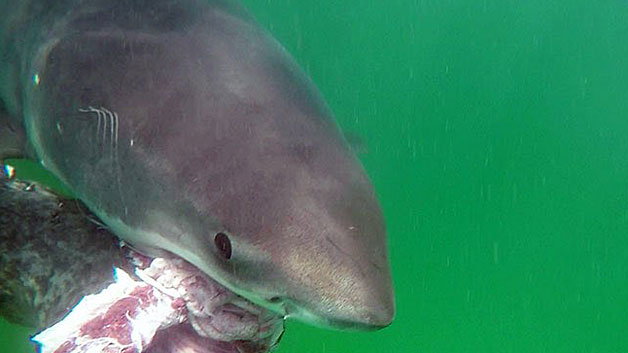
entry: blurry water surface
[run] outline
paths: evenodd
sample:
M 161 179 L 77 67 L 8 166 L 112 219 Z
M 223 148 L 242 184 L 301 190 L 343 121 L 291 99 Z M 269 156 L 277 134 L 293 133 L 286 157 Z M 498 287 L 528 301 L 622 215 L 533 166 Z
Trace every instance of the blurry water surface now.
M 484 352 L 628 352 L 628 1 L 399 0 L 375 1 L 246 0 L 246 4 L 311 74 L 349 135 L 360 135 L 365 146 L 360 156 L 376 186 L 387 219 L 397 298 L 397 318 L 391 327 L 375 333 L 330 332 L 290 322 L 278 353 Z M 0 323 L 0 342 L 11 342 L 16 353 L 25 351 L 25 329 Z

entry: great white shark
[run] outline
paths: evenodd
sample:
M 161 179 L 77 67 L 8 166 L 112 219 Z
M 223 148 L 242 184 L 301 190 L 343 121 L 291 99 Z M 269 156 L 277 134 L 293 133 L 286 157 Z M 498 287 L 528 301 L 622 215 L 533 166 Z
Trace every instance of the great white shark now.
M 394 317 L 394 302 L 384 219 L 371 182 L 334 121 L 333 115 L 313 83 L 286 51 L 239 3 L 223 0 L 0 0 L 0 98 L 2 106 L 0 121 L 0 157 L 25 156 L 35 159 L 62 181 L 120 238 L 148 254 L 167 252 L 182 257 L 237 294 L 281 314 L 323 327 L 365 329 L 386 327 Z

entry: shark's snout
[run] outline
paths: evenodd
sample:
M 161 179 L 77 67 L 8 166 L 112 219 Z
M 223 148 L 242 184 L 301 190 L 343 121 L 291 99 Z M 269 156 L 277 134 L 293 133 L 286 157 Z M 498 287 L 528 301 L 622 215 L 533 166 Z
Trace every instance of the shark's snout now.
M 359 301 L 349 304 L 344 303 L 342 304 L 338 303 L 327 308 L 321 307 L 311 307 L 310 302 L 304 302 L 288 298 L 274 297 L 269 300 L 280 305 L 281 310 L 287 317 L 291 317 L 308 322 L 312 322 L 321 326 L 335 328 L 363 330 L 376 330 L 388 326 L 392 321 L 394 317 L 394 304 L 391 298 L 375 298 L 370 293 L 366 293 L 367 295 Z
M 291 317 L 322 326 L 349 329 L 378 329 L 390 324 L 394 315 L 393 287 L 388 261 L 384 222 L 379 206 L 370 192 L 354 191 L 337 192 L 335 197 L 328 194 L 316 201 L 293 200 L 301 207 L 293 207 L 285 223 L 274 229 L 282 240 L 270 248 L 274 271 L 282 279 L 270 288 L 272 292 L 268 301 L 280 306 L 279 311 Z M 317 198 L 310 194 L 310 200 Z
M 283 312 L 286 316 L 325 327 L 348 329 L 378 329 L 389 325 L 394 317 L 394 306 L 393 293 L 389 276 L 385 274 L 364 279 L 364 272 L 356 268 L 346 269 L 338 271 L 331 270 L 326 278 L 329 283 L 306 283 L 292 282 L 300 289 L 295 291 L 289 290 L 270 299 L 281 306 L 280 312 Z M 325 265 L 320 267 L 329 272 Z

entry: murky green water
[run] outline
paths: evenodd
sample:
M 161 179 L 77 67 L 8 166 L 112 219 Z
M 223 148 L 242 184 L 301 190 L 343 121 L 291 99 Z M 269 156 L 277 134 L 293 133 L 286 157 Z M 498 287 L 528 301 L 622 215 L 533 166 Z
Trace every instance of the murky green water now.
M 247 4 L 309 71 L 327 98 L 343 128 L 362 137 L 367 147 L 361 156 L 377 188 L 387 217 L 397 296 L 397 319 L 390 328 L 374 333 L 330 332 L 289 322 L 279 353 L 404 352 L 628 352 L 628 1 L 537 0 L 417 1 L 247 0 Z M 0 323 L 0 342 L 13 341 L 15 352 L 24 352 L 23 330 Z

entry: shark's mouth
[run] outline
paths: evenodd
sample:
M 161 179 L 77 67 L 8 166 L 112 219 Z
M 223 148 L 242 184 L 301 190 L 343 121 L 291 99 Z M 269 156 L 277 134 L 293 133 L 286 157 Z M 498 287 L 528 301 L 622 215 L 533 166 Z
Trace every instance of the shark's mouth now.
M 126 247 L 135 269 L 136 279 L 118 267 L 115 272 L 116 281 L 100 293 L 84 297 L 63 320 L 35 336 L 33 340 L 41 344 L 41 353 L 105 352 L 120 353 L 140 352 L 257 353 L 268 352 L 276 346 L 283 332 L 283 318 L 240 297 L 214 281 L 195 267 L 179 258 L 148 258 Z

